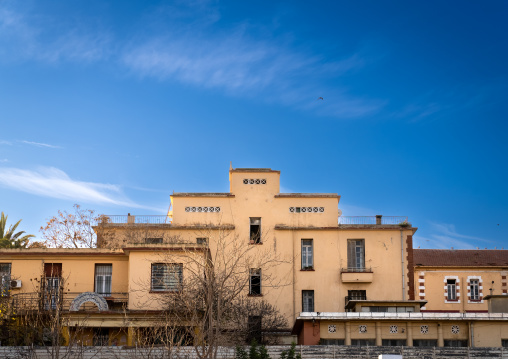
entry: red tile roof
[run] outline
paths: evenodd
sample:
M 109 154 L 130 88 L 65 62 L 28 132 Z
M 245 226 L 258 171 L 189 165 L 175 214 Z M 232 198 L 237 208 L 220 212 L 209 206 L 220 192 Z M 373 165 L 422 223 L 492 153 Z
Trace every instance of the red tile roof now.
M 508 266 L 508 250 L 450 250 L 428 249 L 414 249 L 414 262 L 415 266 L 462 266 L 466 267 L 489 266 Z

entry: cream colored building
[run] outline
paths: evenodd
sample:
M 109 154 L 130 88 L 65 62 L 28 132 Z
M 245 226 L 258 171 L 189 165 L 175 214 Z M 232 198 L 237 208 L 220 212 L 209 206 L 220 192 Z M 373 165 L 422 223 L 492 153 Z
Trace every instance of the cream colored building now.
M 229 238 L 240 243 L 239 248 L 247 248 L 252 259 L 252 266 L 245 277 L 245 294 L 257 300 L 265 300 L 277 307 L 290 324 L 284 330 L 287 340 L 297 337 L 300 344 L 332 343 L 381 345 L 422 344 L 431 335 L 439 346 L 469 340 L 468 344 L 491 343 L 487 341 L 470 340 L 468 318 L 456 318 L 458 325 L 444 317 L 423 318 L 420 310 L 438 307 L 429 291 L 421 298 L 419 275 L 414 272 L 412 237 L 416 231 L 406 217 L 346 217 L 341 215 L 338 193 L 280 193 L 280 172 L 269 169 L 231 169 L 229 173 L 230 189 L 228 193 L 174 193 L 171 197 L 172 208 L 166 216 L 105 216 L 97 229 L 99 249 L 40 249 L 0 250 L 0 270 L 4 279 L 11 279 L 10 297 L 19 299 L 31 297 L 50 285 L 61 286 L 71 324 L 84 323 L 91 333 L 98 333 L 110 344 L 133 344 L 134 328 L 148 327 L 162 308 L 161 293 L 177 289 L 191 269 L 186 258 L 191 252 L 195 264 L 207 253 L 217 253 L 217 240 L 227 231 Z M 431 283 L 431 269 L 418 268 Z M 160 253 L 170 253 L 179 260 L 166 261 Z M 488 323 L 502 321 L 500 317 L 488 317 Z M 482 274 L 482 281 L 491 279 L 490 275 Z M 267 258 L 275 258 L 278 265 L 273 265 Z M 265 261 L 266 266 L 256 264 Z

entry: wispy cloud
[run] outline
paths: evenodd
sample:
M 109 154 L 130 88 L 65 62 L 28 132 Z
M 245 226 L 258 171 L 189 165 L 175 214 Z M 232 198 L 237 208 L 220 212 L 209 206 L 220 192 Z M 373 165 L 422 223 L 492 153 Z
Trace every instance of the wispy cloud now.
M 140 205 L 135 203 L 126 197 L 120 186 L 116 185 L 80 181 L 72 179 L 63 171 L 59 169 L 51 167 L 42 167 L 37 170 L 27 170 L 15 168 L 0 168 L 0 185 L 12 189 L 41 196 L 69 200 L 76 202 L 80 202 L 143 208 L 153 210 L 153 208 Z
M 475 249 L 479 241 L 480 242 L 485 243 L 490 241 L 480 237 L 471 236 L 458 233 L 455 228 L 455 225 L 451 224 L 431 222 L 430 225 L 430 233 L 429 237 L 415 236 L 415 247 L 449 249 L 452 247 L 455 249 Z
M 12 145 L 12 142 L 4 140 L 0 140 L 0 145 Z
M 7 159 L 0 159 L 0 163 L 6 163 L 10 161 Z
M 23 140 L 19 142 L 21 142 L 25 144 L 31 145 L 39 147 L 51 148 L 56 149 L 61 149 L 62 147 L 54 145 L 43 143 L 36 142 Z

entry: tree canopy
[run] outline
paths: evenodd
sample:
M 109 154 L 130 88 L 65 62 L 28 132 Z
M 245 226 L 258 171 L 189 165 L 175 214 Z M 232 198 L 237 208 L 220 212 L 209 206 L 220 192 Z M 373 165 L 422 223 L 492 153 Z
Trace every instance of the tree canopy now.
M 12 225 L 7 228 L 7 217 L 2 211 L 0 219 L 0 248 L 26 248 L 29 243 L 29 239 L 36 236 L 29 234 L 24 234 L 27 232 L 23 231 L 16 232 L 16 230 L 21 221 L 21 220 Z

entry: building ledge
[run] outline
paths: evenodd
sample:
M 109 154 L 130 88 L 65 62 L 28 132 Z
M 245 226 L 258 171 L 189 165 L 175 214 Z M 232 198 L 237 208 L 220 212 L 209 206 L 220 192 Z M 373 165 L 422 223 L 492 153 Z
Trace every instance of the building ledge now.
M 177 192 L 178 193 L 174 193 L 170 196 L 175 197 L 235 197 L 235 195 L 231 193 L 205 193 L 199 192 L 195 193 L 191 193 Z

